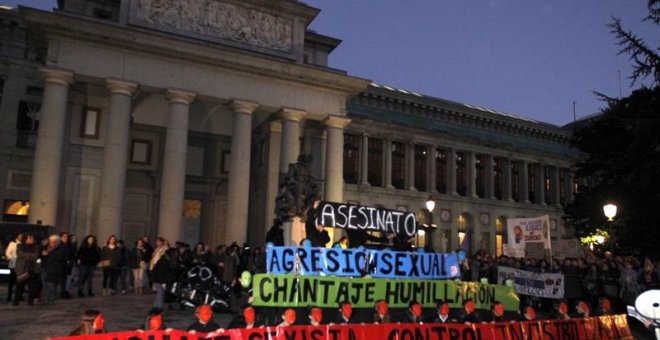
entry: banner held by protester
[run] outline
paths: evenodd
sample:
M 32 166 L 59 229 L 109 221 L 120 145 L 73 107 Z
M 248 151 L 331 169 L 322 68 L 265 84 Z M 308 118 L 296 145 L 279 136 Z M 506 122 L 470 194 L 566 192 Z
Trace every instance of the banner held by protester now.
M 564 297 L 564 275 L 557 273 L 539 273 L 508 267 L 499 266 L 498 269 L 498 284 L 504 284 L 507 279 L 512 279 L 515 290 L 520 294 L 528 295 L 546 298 L 560 299 Z

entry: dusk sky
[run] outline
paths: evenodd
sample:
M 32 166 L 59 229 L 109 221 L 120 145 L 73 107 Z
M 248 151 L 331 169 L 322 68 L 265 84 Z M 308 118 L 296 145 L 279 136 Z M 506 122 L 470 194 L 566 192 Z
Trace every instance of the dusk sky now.
M 573 120 L 573 104 L 576 100 L 577 118 L 600 111 L 604 105 L 592 92 L 597 91 L 615 97 L 619 95 L 618 70 L 621 74 L 621 89 L 624 97 L 630 93 L 631 64 L 627 55 L 617 55 L 618 47 L 607 26 L 612 15 L 621 18 L 626 27 L 646 39 L 652 47 L 656 47 L 660 38 L 656 25 L 640 21 L 647 15 L 646 0 L 493 0 L 471 1 L 441 0 L 304 0 L 308 4 L 323 10 L 310 27 L 319 33 L 342 39 L 343 43 L 331 55 L 330 66 L 348 71 L 352 75 L 370 79 L 377 83 L 523 116 L 561 126 Z M 56 6 L 56 0 L 0 1 L 1 3 L 50 9 Z

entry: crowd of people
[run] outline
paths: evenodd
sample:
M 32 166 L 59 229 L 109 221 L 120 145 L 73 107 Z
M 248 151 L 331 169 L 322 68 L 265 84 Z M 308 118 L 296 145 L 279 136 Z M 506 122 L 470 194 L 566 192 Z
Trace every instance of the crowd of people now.
M 165 329 L 162 319 L 163 307 L 177 302 L 167 289 L 179 277 L 195 266 L 206 267 L 226 285 L 240 289 L 240 273 L 264 273 L 266 266 L 265 250 L 260 247 L 239 246 L 235 243 L 213 249 L 202 243 L 191 246 L 180 241 L 172 245 L 162 238 L 157 238 L 153 246 L 147 236 L 136 241 L 130 249 L 115 236 L 110 236 L 100 246 L 93 235 L 86 236 L 78 246 L 77 236 L 63 232 L 57 235 L 51 235 L 44 244 L 36 244 L 34 235 L 20 234 L 5 249 L 11 271 L 7 300 L 16 306 L 24 299 L 29 306 L 35 303 L 51 304 L 57 299 L 82 298 L 96 294 L 92 283 L 98 268 L 102 275 L 102 296 L 131 293 L 137 295 L 155 293 L 153 308 L 148 314 L 143 329 Z M 624 312 L 626 305 L 633 305 L 636 297 L 645 290 L 660 288 L 660 261 L 654 263 L 651 258 L 618 257 L 606 252 L 599 256 L 590 253 L 584 258 L 571 258 L 549 261 L 545 259 L 498 257 L 480 251 L 460 261 L 462 280 L 498 282 L 498 267 L 505 266 L 536 272 L 560 273 L 564 275 L 565 298 L 561 300 L 541 298 L 521 295 L 520 311 L 516 313 L 505 312 L 501 303 L 495 302 L 489 312 L 476 311 L 472 300 L 465 300 L 462 308 L 450 308 L 449 304 L 439 300 L 432 311 L 413 301 L 405 312 L 398 310 L 392 315 L 386 301 L 378 301 L 374 306 L 373 315 L 368 315 L 362 310 L 355 314 L 349 302 L 340 303 L 329 318 L 323 316 L 329 310 L 320 308 L 294 309 L 250 307 L 249 299 L 240 300 L 240 306 L 234 306 L 235 317 L 230 324 L 221 327 L 212 321 L 211 306 L 200 306 L 195 310 L 196 320 L 191 330 L 206 332 L 227 328 L 308 324 L 312 325 L 327 324 L 409 322 L 448 322 L 469 323 L 545 319 L 561 319 Z M 96 332 L 104 330 L 101 312 L 89 311 L 84 314 L 82 323 L 77 332 Z M 323 228 L 307 230 L 312 246 L 323 246 L 330 240 Z M 384 236 L 381 240 L 390 241 L 394 250 L 412 251 L 411 245 L 395 237 Z M 267 235 L 267 241 L 275 245 L 283 245 L 281 228 L 275 226 Z M 341 239 L 335 246 L 345 248 L 353 245 L 350 236 Z M 307 317 L 300 320 L 295 317 L 301 313 L 306 313 Z M 360 238 L 359 244 L 367 240 Z

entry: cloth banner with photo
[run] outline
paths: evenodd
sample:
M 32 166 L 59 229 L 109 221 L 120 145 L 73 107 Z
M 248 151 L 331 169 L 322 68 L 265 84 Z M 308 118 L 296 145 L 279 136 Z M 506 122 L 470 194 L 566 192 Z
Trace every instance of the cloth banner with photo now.
M 552 320 L 520 322 L 486 323 L 468 325 L 464 324 L 441 324 L 431 323 L 409 324 L 410 323 L 334 325 L 277 327 L 265 327 L 249 329 L 233 329 L 210 333 L 197 333 L 193 334 L 180 330 L 147 332 L 131 331 L 79 336 L 53 337 L 52 340 L 200 340 L 204 339 L 223 340 L 239 339 L 260 340 L 270 339 L 277 340 L 325 340 L 350 339 L 354 340 L 371 339 L 417 339 L 440 340 L 444 339 L 459 340 L 508 340 L 512 339 L 557 340 L 601 340 L 620 339 L 629 340 L 634 339 L 624 315 L 569 319 L 571 320 Z
M 510 279 L 513 281 L 514 287 L 519 294 L 548 298 L 560 299 L 564 297 L 564 275 L 556 273 L 539 273 L 500 266 L 498 269 L 498 284 L 504 284 L 505 280 Z
M 503 248 L 505 255 L 513 257 L 521 258 L 526 256 L 525 252 L 526 244 L 531 243 L 542 243 L 545 249 L 551 249 L 550 223 L 548 214 L 543 216 L 528 218 L 517 218 L 507 219 L 508 242 L 506 247 Z

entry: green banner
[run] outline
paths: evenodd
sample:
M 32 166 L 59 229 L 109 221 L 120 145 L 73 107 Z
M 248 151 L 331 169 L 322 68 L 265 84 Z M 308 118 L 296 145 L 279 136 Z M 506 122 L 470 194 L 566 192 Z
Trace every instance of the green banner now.
M 499 285 L 481 284 L 474 282 L 462 282 L 443 280 L 396 280 L 384 278 L 357 278 L 306 276 L 267 274 L 259 274 L 254 276 L 253 294 L 255 306 L 286 307 L 337 307 L 340 302 L 349 301 L 357 308 L 371 308 L 376 301 L 383 299 L 388 301 L 391 308 L 407 308 L 410 301 L 417 301 L 425 307 L 434 307 L 437 300 L 447 301 L 451 307 L 461 307 L 464 299 L 473 299 L 476 308 L 483 309 L 490 309 L 493 302 L 500 301 L 508 311 L 517 311 L 519 307 L 519 300 L 518 296 L 513 288 Z

